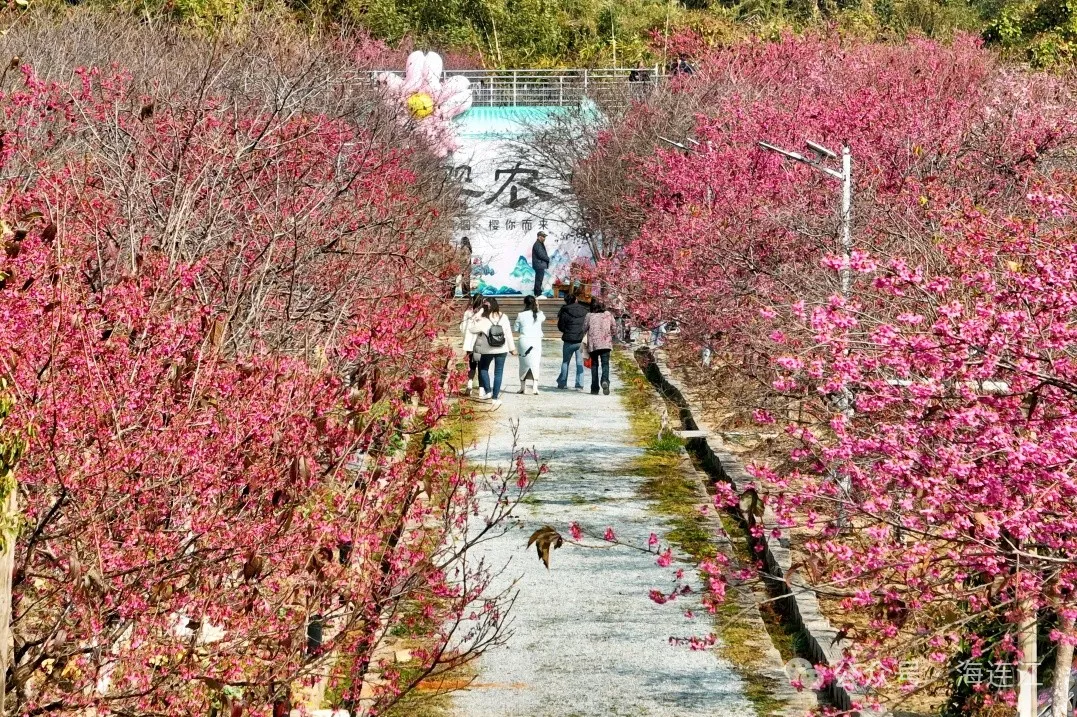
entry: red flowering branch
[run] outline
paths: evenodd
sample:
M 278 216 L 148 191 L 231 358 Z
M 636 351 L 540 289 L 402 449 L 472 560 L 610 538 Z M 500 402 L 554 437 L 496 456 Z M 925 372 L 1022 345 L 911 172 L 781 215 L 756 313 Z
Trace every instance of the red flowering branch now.
M 675 319 L 684 356 L 707 347 L 724 377 L 736 376 L 743 417 L 784 428 L 783 455 L 754 467 L 758 496 L 773 508 L 805 557 L 799 569 L 820 594 L 839 599 L 843 610 L 869 616 L 868 625 L 851 631 L 844 662 L 819 673 L 865 689 L 895 687 L 904 659 L 923 659 L 946 678 L 948 664 L 960 654 L 1015 660 L 1031 616 L 1060 615 L 1055 641 L 1072 642 L 1074 502 L 1074 333 L 1074 172 L 1060 158 L 1074 146 L 1073 88 L 1060 79 L 1002 68 L 971 39 L 944 47 L 927 41 L 900 47 L 839 42 L 828 38 L 790 38 L 718 51 L 677 92 L 711 99 L 694 118 L 695 153 L 662 148 L 656 140 L 637 159 L 649 179 L 604 202 L 633 203 L 646 218 L 619 256 L 605 263 L 603 278 L 645 328 Z M 755 148 L 758 140 L 799 147 L 806 138 L 834 146 L 848 140 L 855 154 L 854 251 L 848 263 L 838 255 L 834 188 L 813 173 Z M 661 110 L 641 105 L 610 133 L 620 138 Z M 595 165 L 630 159 L 602 154 L 627 142 L 599 143 Z M 849 298 L 839 292 L 838 276 L 847 269 L 854 277 Z
M 500 638 L 508 596 L 487 595 L 488 571 L 463 559 L 473 541 L 460 541 L 482 492 L 495 489 L 501 498 L 481 519 L 496 527 L 527 488 L 518 474 L 481 481 L 464 470 L 456 451 L 435 437 L 448 410 L 445 352 L 432 342 L 445 310 L 441 283 L 456 272 L 444 234 L 454 197 L 428 181 L 437 166 L 393 128 L 359 112 L 366 100 L 346 90 L 352 77 L 261 69 L 287 90 L 267 102 L 221 80 L 224 67 L 209 67 L 194 91 L 142 96 L 125 72 L 77 68 L 73 84 L 45 81 L 26 65 L 1 88 L 5 130 L 0 158 L 0 212 L 5 253 L 0 260 L 1 366 L 16 399 L 6 424 L 29 441 L 18 482 L 23 510 L 12 584 L 14 655 L 6 674 L 8 709 L 24 714 L 102 711 L 149 715 L 200 714 L 227 703 L 259 715 L 287 709 L 313 683 L 329 684 L 341 704 L 389 706 L 421 677 L 461 664 Z M 391 628 L 415 622 L 429 635 L 407 676 L 378 663 L 377 651 Z

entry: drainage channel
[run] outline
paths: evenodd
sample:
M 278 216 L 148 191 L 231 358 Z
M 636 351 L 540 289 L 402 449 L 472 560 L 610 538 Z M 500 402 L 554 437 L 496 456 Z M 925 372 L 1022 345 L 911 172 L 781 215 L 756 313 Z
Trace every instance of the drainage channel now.
M 810 662 L 816 662 L 811 652 L 809 636 L 799 622 L 796 603 L 789 588 L 783 580 L 771 577 L 763 579 L 767 589 L 755 588 L 760 605 L 759 611 L 772 641 L 785 661 L 801 658 Z M 649 349 L 644 348 L 634 351 L 635 360 L 652 387 L 665 403 L 672 422 L 674 416 L 680 431 L 691 433 L 700 430 L 683 395 L 664 380 Z M 748 519 L 739 508 L 731 507 L 723 510 L 722 523 L 730 543 L 734 546 L 738 561 L 743 565 L 754 562 L 754 556 L 761 553 L 760 541 L 750 535 Z M 704 476 L 708 493 L 713 496 L 717 493 L 715 484 L 725 481 L 719 468 L 713 464 L 713 456 L 708 450 L 705 438 L 698 436 L 686 436 L 684 442 L 686 451 L 695 468 Z M 840 707 L 827 692 L 815 692 L 820 706 Z

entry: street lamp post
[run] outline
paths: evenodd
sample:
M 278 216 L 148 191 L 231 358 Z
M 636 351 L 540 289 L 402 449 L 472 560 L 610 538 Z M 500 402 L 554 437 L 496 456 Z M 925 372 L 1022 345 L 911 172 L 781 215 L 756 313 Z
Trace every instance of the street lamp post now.
M 658 136 L 659 140 L 688 154 L 704 154 L 697 148 L 702 145 L 699 141 L 691 137 L 685 137 L 685 144 L 662 136 Z M 712 207 L 714 199 L 714 191 L 708 180 L 706 187 L 706 203 L 708 207 Z M 707 143 L 707 152 L 709 153 L 711 149 L 711 144 L 709 140 Z
M 841 227 L 839 241 L 844 263 L 840 273 L 841 292 L 845 299 L 849 297 L 851 290 L 851 267 L 852 239 L 851 230 L 852 208 L 852 161 L 851 150 L 848 143 L 844 143 L 842 149 L 840 171 L 824 166 L 823 161 L 838 159 L 838 155 L 818 143 L 807 141 L 806 145 L 813 155 L 814 159 L 806 157 L 798 153 L 785 150 L 761 140 L 758 145 L 767 150 L 775 152 L 785 157 L 807 165 L 842 183 L 840 214 Z
M 852 247 L 851 224 L 852 200 L 852 159 L 850 146 L 846 142 L 842 148 L 842 200 L 841 211 L 842 233 L 842 248 L 845 261 L 841 274 L 842 290 L 843 296 L 848 298 L 851 288 L 851 259 Z
M 841 171 L 824 166 L 825 161 L 838 159 L 838 155 L 820 144 L 810 141 L 806 141 L 807 148 L 814 156 L 813 160 L 798 153 L 782 149 L 761 140 L 758 146 L 793 160 L 807 165 L 842 183 L 840 214 L 841 225 L 839 238 L 840 250 L 844 261 L 839 273 L 842 297 L 848 299 L 851 292 L 851 262 L 852 246 L 851 223 L 852 201 L 852 161 L 851 150 L 847 142 L 843 143 L 841 158 Z M 853 393 L 849 387 L 845 385 L 841 390 L 838 407 L 848 423 L 854 415 Z M 851 481 L 848 476 L 842 476 L 837 481 L 842 493 L 847 497 L 851 491 Z M 844 528 L 846 521 L 844 505 L 839 503 L 838 526 Z

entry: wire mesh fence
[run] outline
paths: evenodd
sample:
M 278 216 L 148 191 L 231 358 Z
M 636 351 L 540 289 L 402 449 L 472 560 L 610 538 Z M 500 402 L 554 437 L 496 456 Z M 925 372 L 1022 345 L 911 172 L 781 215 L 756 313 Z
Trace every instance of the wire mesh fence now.
M 553 107 L 578 105 L 586 99 L 600 103 L 613 101 L 635 94 L 644 94 L 664 77 L 660 67 L 646 68 L 573 69 L 561 70 L 471 70 L 445 73 L 444 77 L 461 75 L 470 79 L 473 96 L 473 107 Z M 382 73 L 371 73 L 373 77 Z

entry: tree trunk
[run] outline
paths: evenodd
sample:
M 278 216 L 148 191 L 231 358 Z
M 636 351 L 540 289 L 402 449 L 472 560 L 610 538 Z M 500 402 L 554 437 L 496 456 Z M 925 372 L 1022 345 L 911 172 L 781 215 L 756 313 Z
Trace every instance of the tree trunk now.
M 14 565 L 14 553 L 16 533 L 17 499 L 17 491 L 12 477 L 7 496 L 0 514 L 0 525 L 2 529 L 3 546 L 0 555 L 0 717 L 7 715 L 5 700 L 7 690 L 6 679 L 13 650 L 13 642 L 11 630 L 12 585 Z
M 1018 674 L 1018 717 L 1037 717 L 1037 615 L 1035 609 L 1026 602 L 1022 606 L 1024 610 L 1018 629 L 1018 646 L 1022 653 Z
M 1069 640 L 1073 637 L 1074 618 L 1064 616 L 1060 616 L 1059 629 L 1064 638 L 1058 642 L 1052 700 L 1052 708 L 1051 717 L 1071 717 L 1070 702 L 1070 696 L 1071 674 L 1074 650 L 1073 644 Z

